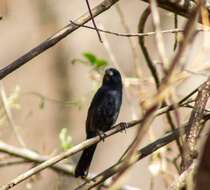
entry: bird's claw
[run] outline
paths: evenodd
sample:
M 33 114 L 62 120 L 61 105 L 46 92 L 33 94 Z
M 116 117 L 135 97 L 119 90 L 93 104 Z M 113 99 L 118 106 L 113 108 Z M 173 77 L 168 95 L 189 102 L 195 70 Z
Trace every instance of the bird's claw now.
M 102 131 L 98 130 L 97 132 L 100 138 L 100 141 L 101 139 L 104 143 L 106 136 L 106 134 Z
M 128 128 L 128 124 L 125 122 L 121 122 L 120 125 L 122 131 L 125 131 L 126 134 L 126 129 Z

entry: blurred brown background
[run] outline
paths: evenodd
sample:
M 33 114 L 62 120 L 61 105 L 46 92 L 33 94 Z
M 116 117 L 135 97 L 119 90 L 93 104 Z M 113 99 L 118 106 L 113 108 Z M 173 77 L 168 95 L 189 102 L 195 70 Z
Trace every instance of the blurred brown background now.
M 66 127 L 73 140 L 74 145 L 85 139 L 85 124 L 87 109 L 93 94 L 93 85 L 94 81 L 91 77 L 92 68 L 84 64 L 72 64 L 71 60 L 77 58 L 82 59 L 82 53 L 86 51 L 91 52 L 100 57 L 109 61 L 111 67 L 113 66 L 110 57 L 104 45 L 100 43 L 95 31 L 82 28 L 80 28 L 59 43 L 11 74 L 3 80 L 5 90 L 8 95 L 14 90 L 17 84 L 20 88 L 19 101 L 20 105 L 20 109 L 13 109 L 12 114 L 14 121 L 18 126 L 18 130 L 27 147 L 45 155 L 55 154 L 61 151 L 59 137 L 59 133 L 62 128 Z M 0 14 L 4 17 L 0 24 L 0 34 L 1 49 L 0 54 L 1 68 L 7 65 L 27 51 L 34 47 L 64 26 L 71 20 L 75 19 L 88 10 L 84 0 L 44 0 L 29 1 L 25 0 L 0 0 Z M 123 133 L 115 135 L 99 145 L 98 147 L 91 166 L 90 172 L 97 174 L 116 162 L 132 140 L 132 138 L 135 133 L 135 129 L 128 129 L 127 134 Z M 50 169 L 46 169 L 37 176 L 15 187 L 14 189 L 72 189 L 82 182 L 80 180 L 58 174 Z M 126 76 L 132 77 L 136 75 L 134 60 L 131 48 L 127 38 L 105 35 L 106 40 L 111 48 L 112 53 L 115 57 L 120 68 Z M 137 188 L 146 190 L 150 189 L 151 175 L 148 168 L 149 157 L 134 165 L 128 173 L 125 183 Z M 139 109 L 139 86 L 127 89 L 130 97 L 124 97 L 121 111 L 118 121 L 129 121 L 140 117 L 141 113 Z M 131 32 L 137 32 L 137 27 L 140 16 L 146 4 L 138 0 L 134 0 L 130 1 L 122 0 L 119 4 L 124 14 L 126 22 Z M 125 32 L 119 15 L 114 5 L 111 9 L 98 16 L 96 19 L 97 24 L 108 30 L 119 32 Z M 151 78 L 150 73 L 146 66 L 144 58 L 138 45 L 138 41 L 135 37 L 134 43 L 137 47 L 139 65 L 142 71 L 140 87 L 144 87 L 145 97 L 150 96 L 155 92 L 154 84 Z M 0 169 L 0 184 L 4 184 L 21 173 L 33 166 L 30 164 L 6 167 Z M 198 86 L 206 77 L 202 75 L 193 75 L 178 86 L 177 93 L 177 98 L 181 97 Z M 9 123 L 5 121 L 0 127 L 0 139 L 10 144 L 21 147 L 20 146 Z M 81 109 L 74 105 L 67 106 L 63 103 L 57 103 L 53 101 L 45 101 L 44 108 L 40 109 L 40 99 L 37 95 L 33 95 L 32 92 L 41 94 L 49 98 L 64 101 L 82 101 Z M 168 12 L 161 10 L 161 24 L 163 29 L 174 28 L 173 20 L 174 15 Z M 153 130 L 156 139 L 162 134 L 163 130 L 167 128 L 165 118 L 160 117 L 153 123 Z M 164 35 L 169 59 L 173 54 L 173 50 L 174 34 Z M 146 41 L 152 56 L 155 61 L 157 58 L 156 48 L 153 37 L 148 37 Z M 163 189 L 164 185 L 164 181 L 161 176 L 157 176 L 154 180 L 154 189 Z M 180 121 L 185 121 L 189 118 L 188 111 L 184 110 Z M 152 31 L 151 19 L 148 20 L 146 30 Z M 70 162 L 76 163 L 80 154 L 75 154 Z M 89 0 L 92 7 L 101 1 Z M 150 142 L 149 138 L 145 138 L 144 142 L 141 146 Z M 185 20 L 179 17 L 180 27 Z M 194 56 L 195 46 L 190 55 Z M 189 64 L 187 64 L 190 69 L 196 68 Z M 173 172 L 173 168 L 167 168 L 170 172 Z

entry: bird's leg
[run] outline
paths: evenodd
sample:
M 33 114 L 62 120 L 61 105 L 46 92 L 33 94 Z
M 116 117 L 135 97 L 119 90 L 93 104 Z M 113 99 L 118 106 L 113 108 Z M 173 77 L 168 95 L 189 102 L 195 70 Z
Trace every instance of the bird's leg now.
M 96 131 L 102 141 L 104 142 L 106 135 L 103 131 L 99 130 Z
M 126 122 L 123 122 L 119 123 L 119 124 L 122 130 L 124 130 L 126 134 L 126 130 L 128 128 L 128 124 Z

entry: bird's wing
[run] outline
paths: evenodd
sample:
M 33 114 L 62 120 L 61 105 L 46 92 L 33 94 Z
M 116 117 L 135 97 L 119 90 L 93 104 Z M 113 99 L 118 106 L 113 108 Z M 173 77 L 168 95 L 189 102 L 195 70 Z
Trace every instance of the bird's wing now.
M 116 120 L 118 115 L 121 103 L 121 96 L 119 92 L 107 89 L 102 87 L 97 92 L 94 97 L 92 101 L 89 109 L 88 114 L 86 125 L 86 130 L 95 132 L 97 130 L 105 131 L 111 128 L 111 127 Z

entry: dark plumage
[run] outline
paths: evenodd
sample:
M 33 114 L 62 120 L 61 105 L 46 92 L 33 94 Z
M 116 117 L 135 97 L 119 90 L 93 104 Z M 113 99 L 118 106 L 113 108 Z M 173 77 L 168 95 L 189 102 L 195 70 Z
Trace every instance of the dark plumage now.
M 102 85 L 98 90 L 93 98 L 89 108 L 86 123 L 86 131 L 87 139 L 94 137 L 97 135 L 101 135 L 105 132 L 110 129 L 117 119 L 120 109 L 122 101 L 122 80 L 119 71 L 113 68 L 108 68 L 105 72 Z M 75 177 L 79 177 L 79 176 L 83 177 L 87 175 L 97 144 L 95 144 L 84 150 L 75 170 Z

